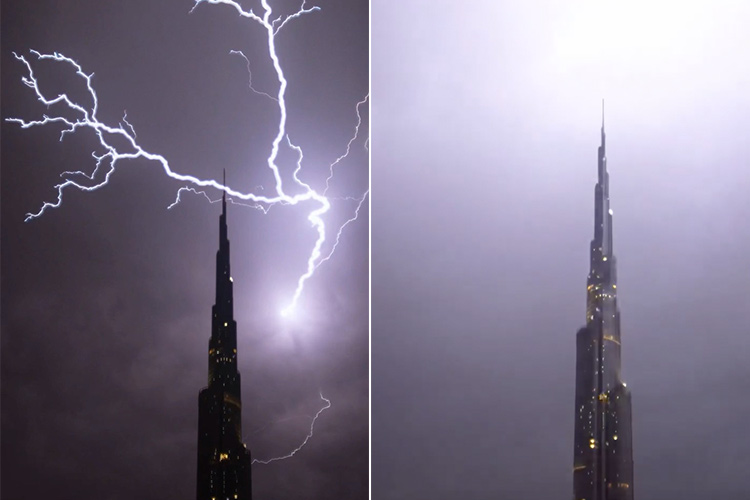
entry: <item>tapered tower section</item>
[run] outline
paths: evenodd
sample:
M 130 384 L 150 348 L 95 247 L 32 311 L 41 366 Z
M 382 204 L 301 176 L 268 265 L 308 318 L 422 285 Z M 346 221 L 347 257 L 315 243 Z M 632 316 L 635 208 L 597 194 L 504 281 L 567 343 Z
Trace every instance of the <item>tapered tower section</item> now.
M 198 450 L 197 471 L 197 500 L 251 500 L 251 457 L 249 449 L 242 443 L 241 382 L 237 366 L 237 349 L 236 324 L 233 318 L 233 284 L 230 272 L 230 251 L 226 219 L 226 196 L 222 200 L 222 213 L 220 217 L 219 248 L 216 259 L 216 302 L 212 309 L 212 330 L 208 348 L 208 386 L 201 390 L 199 396 Z
M 621 376 L 621 349 L 620 316 L 617 304 L 616 261 L 613 251 L 613 213 L 610 207 L 604 124 L 602 120 L 601 144 L 598 150 L 598 181 L 595 187 L 594 237 L 590 246 L 590 270 L 587 281 L 586 326 L 578 330 L 576 346 L 577 357 L 576 366 L 574 464 L 574 500 L 630 500 L 634 498 L 632 447 L 631 396 Z

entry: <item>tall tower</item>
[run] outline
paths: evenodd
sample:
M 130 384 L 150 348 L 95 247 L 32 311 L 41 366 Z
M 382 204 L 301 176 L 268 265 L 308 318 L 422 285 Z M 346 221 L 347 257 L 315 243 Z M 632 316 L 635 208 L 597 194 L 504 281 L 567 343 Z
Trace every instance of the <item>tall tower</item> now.
M 233 285 L 230 270 L 230 255 L 226 219 L 226 197 L 224 194 L 220 219 L 219 248 L 216 259 L 216 301 L 212 309 L 212 329 L 208 352 L 208 385 L 199 392 L 198 452 L 197 471 L 197 500 L 251 500 L 251 457 L 249 449 L 242 441 L 241 402 L 241 381 L 237 366 L 236 324 L 233 318 Z
M 631 395 L 621 377 L 621 350 L 620 317 L 617 305 L 616 260 L 613 253 L 612 212 L 609 203 L 609 180 L 606 164 L 604 121 L 602 112 L 601 144 L 598 150 L 598 181 L 595 187 L 594 237 L 590 246 L 590 269 L 587 282 L 586 325 L 578 331 L 576 342 L 577 348 L 575 406 L 574 469 L 574 500 L 630 500 L 634 498 L 632 447 Z

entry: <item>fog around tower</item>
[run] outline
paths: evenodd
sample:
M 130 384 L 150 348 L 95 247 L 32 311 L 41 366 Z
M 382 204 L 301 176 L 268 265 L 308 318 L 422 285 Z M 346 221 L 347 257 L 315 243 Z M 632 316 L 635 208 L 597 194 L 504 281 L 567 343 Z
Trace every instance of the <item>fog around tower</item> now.
M 632 394 L 636 494 L 638 499 L 741 497 L 749 494 L 745 479 L 748 440 L 738 431 L 749 414 L 747 353 L 750 347 L 745 318 L 750 307 L 748 201 L 750 147 L 744 132 L 750 128 L 750 63 L 744 55 L 750 11 L 740 2 L 651 2 L 654 6 L 624 17 L 644 20 L 646 27 L 583 29 L 592 20 L 584 2 L 492 2 L 435 6 L 433 2 L 407 1 L 396 10 L 384 2 L 373 2 L 373 335 L 373 498 L 572 498 L 575 332 L 584 324 L 586 281 L 602 97 L 606 100 L 607 151 L 622 327 L 623 375 Z M 614 41 L 616 52 L 609 61 L 598 48 L 605 40 L 589 38 L 584 53 L 562 59 L 574 30 L 605 34 L 628 33 L 631 39 Z M 658 42 L 642 44 L 641 34 Z

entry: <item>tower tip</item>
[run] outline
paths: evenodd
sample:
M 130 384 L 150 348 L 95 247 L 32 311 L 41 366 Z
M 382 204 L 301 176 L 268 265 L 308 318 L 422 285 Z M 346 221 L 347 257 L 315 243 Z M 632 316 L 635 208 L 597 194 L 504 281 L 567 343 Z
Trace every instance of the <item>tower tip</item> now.
M 602 131 L 604 128 L 604 98 L 602 98 Z
M 226 215 L 226 170 L 227 169 L 223 168 L 223 182 L 222 184 L 224 187 L 222 195 L 222 213 Z

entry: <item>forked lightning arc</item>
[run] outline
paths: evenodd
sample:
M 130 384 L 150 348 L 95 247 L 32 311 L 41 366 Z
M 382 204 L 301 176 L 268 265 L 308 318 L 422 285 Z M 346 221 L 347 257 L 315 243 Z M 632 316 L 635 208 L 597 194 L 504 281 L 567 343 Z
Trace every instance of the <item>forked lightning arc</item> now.
M 248 201 L 252 207 L 266 211 L 273 205 L 296 205 L 310 200 L 316 207 L 307 216 L 318 235 L 307 262 L 306 270 L 298 279 L 296 288 L 289 303 L 282 311 L 285 316 L 296 307 L 305 284 L 320 264 L 329 258 L 336 246 L 324 257 L 322 251 L 326 238 L 326 225 L 322 217 L 331 209 L 330 198 L 326 196 L 335 166 L 348 156 L 353 142 L 358 138 L 362 120 L 359 108 L 368 101 L 368 96 L 356 104 L 357 125 L 344 153 L 331 164 L 324 189 L 320 192 L 298 178 L 301 167 L 302 149 L 292 143 L 286 131 L 287 114 L 285 97 L 287 84 L 275 47 L 275 36 L 290 20 L 321 9 L 317 7 L 305 8 L 305 1 L 297 12 L 271 20 L 272 10 L 266 0 L 261 1 L 264 11 L 262 18 L 251 10 L 245 11 L 233 0 L 197 0 L 190 12 L 194 12 L 200 3 L 223 4 L 234 7 L 242 16 L 258 23 L 266 29 L 269 54 L 279 82 L 278 94 L 274 96 L 257 90 L 249 83 L 250 90 L 276 101 L 279 109 L 278 130 L 273 140 L 267 162 L 275 181 L 275 194 L 270 196 L 236 190 L 214 179 L 202 179 L 175 171 L 164 156 L 143 149 L 138 142 L 135 130 L 125 114 L 117 125 L 105 124 L 97 116 L 99 101 L 92 84 L 93 73 L 87 75 L 76 61 L 60 53 L 44 54 L 34 50 L 29 51 L 39 60 L 52 60 L 71 65 L 79 77 L 83 79 L 92 102 L 91 108 L 73 101 L 64 93 L 48 99 L 42 92 L 32 66 L 25 56 L 14 53 L 15 57 L 26 66 L 29 75 L 22 78 L 23 83 L 34 91 L 38 100 L 48 108 L 56 104 L 64 105 L 78 117 L 74 119 L 59 114 L 55 116 L 43 115 L 42 119 L 29 121 L 17 118 L 5 119 L 27 128 L 55 123 L 62 125 L 60 140 L 67 134 L 83 129 L 92 129 L 104 150 L 102 154 L 92 153 L 96 168 L 89 174 L 83 171 L 64 171 L 61 175 L 65 180 L 56 186 L 57 200 L 53 202 L 44 202 L 37 212 L 27 214 L 26 221 L 42 216 L 47 209 L 61 207 L 66 188 L 76 188 L 83 191 L 93 191 L 106 185 L 120 160 L 143 158 L 159 163 L 168 177 L 193 185 L 179 190 L 176 201 L 170 207 L 180 201 L 179 193 L 186 191 L 199 192 L 196 188 L 214 188 L 224 191 L 234 199 Z M 292 196 L 285 191 L 277 160 L 282 141 L 300 155 L 293 176 L 295 186 L 302 189 L 301 193 Z M 130 149 L 124 151 L 113 144 L 115 136 L 125 140 Z M 357 199 L 359 203 L 354 215 L 355 219 L 369 191 Z M 243 52 L 234 50 L 230 54 L 240 54 L 250 66 Z M 340 229 L 349 224 L 349 219 Z
M 301 444 L 288 454 L 281 456 L 265 460 L 253 459 L 252 463 L 270 464 L 272 462 L 278 461 L 290 458 L 294 456 L 298 452 L 306 445 L 308 441 L 313 435 L 315 423 L 320 415 L 327 409 L 331 407 L 331 401 L 324 397 L 320 392 L 320 397 L 326 404 L 319 410 L 317 412 L 313 418 L 310 425 L 310 429 L 308 433 Z

